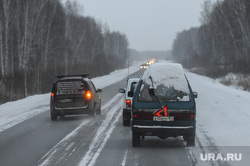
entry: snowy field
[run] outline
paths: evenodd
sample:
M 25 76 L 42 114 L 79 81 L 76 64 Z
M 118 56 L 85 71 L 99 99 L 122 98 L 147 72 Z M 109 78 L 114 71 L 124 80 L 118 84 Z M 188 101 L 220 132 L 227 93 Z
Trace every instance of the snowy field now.
M 245 91 L 225 86 L 212 79 L 185 71 L 194 92 L 198 92 L 198 98 L 196 99 L 197 111 L 197 142 L 196 146 L 250 146 L 250 134 L 249 130 L 250 126 L 250 93 Z M 7 103 L 0 105 L 0 132 L 5 130 L 21 122 L 37 115 L 42 112 L 49 111 L 49 102 L 50 94 L 44 94 L 32 96 L 16 101 Z M 128 69 L 123 69 L 112 72 L 108 75 L 91 79 L 98 88 L 103 88 L 127 77 Z M 139 68 L 140 63 L 130 66 L 130 73 L 136 72 Z

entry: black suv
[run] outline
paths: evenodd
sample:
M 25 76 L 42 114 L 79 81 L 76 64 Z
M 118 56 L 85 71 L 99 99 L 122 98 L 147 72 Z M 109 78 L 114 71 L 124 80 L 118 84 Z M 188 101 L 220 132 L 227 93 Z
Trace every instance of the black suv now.
M 51 120 L 56 120 L 57 116 L 64 117 L 64 115 L 85 114 L 93 115 L 96 114 L 101 114 L 101 99 L 97 93 L 103 91 L 100 89 L 96 90 L 95 86 L 94 85 L 91 80 L 87 78 L 87 75 L 64 75 L 62 76 L 54 76 L 58 79 L 54 82 L 52 89 L 51 95 L 50 106 Z
M 162 139 L 167 139 L 165 138 L 172 137 L 183 136 L 184 140 L 187 141 L 187 146 L 195 146 L 196 116 L 196 106 L 194 98 L 197 98 L 197 93 L 192 91 L 191 87 L 186 77 L 180 64 L 170 63 L 156 63 L 150 65 L 148 69 L 146 70 L 138 83 L 134 96 L 132 104 L 132 146 L 139 146 L 142 139 L 146 136 L 157 136 Z

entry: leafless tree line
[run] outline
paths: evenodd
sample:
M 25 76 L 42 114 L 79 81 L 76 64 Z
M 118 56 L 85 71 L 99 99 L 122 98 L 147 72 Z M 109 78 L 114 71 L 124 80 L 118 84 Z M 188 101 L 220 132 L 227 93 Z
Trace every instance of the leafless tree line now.
M 64 5 L 58 0 L 0 0 L 0 90 L 1 102 L 12 100 L 34 94 L 49 92 L 54 80 L 54 75 L 67 74 L 78 74 L 89 73 L 91 77 L 105 74 L 117 68 L 122 67 L 126 64 L 128 46 L 128 42 L 126 36 L 118 32 L 111 32 L 107 26 L 98 22 L 93 18 L 80 15 L 78 5 L 74 2 L 67 1 Z
M 203 9 L 201 16 L 202 25 L 197 28 L 192 28 L 179 33 L 174 41 L 172 49 L 174 58 L 188 67 L 206 67 L 210 72 L 219 73 L 233 72 L 237 73 L 250 74 L 250 4 L 249 0 L 219 0 L 213 4 L 210 0 L 206 0 L 203 5 Z

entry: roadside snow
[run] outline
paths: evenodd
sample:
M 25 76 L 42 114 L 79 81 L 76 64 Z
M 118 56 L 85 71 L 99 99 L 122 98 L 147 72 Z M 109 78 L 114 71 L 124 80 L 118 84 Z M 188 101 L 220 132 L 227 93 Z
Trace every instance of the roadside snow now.
M 248 76 L 241 74 L 239 74 L 229 73 L 223 77 L 219 78 L 218 78 L 215 80 L 228 86 L 229 86 L 233 87 L 237 89 L 248 91 L 250 91 L 250 76 Z
M 198 98 L 196 99 L 197 113 L 197 134 L 201 141 L 201 145 L 206 146 L 250 146 L 250 131 L 249 133 L 250 123 L 249 119 L 250 117 L 250 93 L 245 91 L 234 89 L 236 88 L 228 87 L 210 78 L 187 72 L 187 77 L 192 87 L 193 91 L 198 92 Z
M 36 95 L 32 96 L 16 101 L 12 102 L 8 102 L 4 104 L 0 105 L 0 132 L 1 132 L 11 127 L 24 121 L 41 113 L 49 110 L 50 94 L 49 92 L 48 94 Z M 127 68 L 123 69 L 117 70 L 107 75 L 91 79 L 97 88 L 103 88 L 121 80 L 127 77 L 128 75 L 128 69 Z M 141 62 L 139 62 L 131 65 L 129 69 L 130 74 L 135 72 L 138 71 Z
M 5 104 L 0 105 L 0 132 L 1 132 L 13 126 L 39 114 L 49 109 L 49 106 L 50 94 L 45 94 L 41 95 L 36 95 L 25 98 L 17 101 L 5 103 Z

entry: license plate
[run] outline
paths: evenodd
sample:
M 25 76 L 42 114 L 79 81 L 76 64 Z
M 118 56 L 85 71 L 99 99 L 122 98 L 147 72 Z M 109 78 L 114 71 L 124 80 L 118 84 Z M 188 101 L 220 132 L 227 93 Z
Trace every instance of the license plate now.
M 172 116 L 154 116 L 153 119 L 153 121 L 174 121 L 174 117 Z
M 71 99 L 61 99 L 60 102 L 63 103 L 68 103 L 72 101 Z

